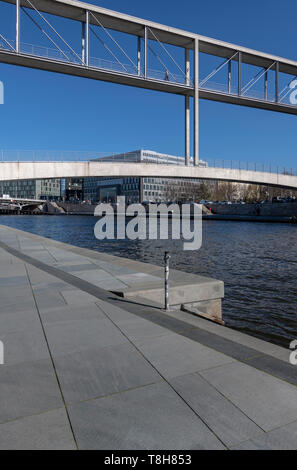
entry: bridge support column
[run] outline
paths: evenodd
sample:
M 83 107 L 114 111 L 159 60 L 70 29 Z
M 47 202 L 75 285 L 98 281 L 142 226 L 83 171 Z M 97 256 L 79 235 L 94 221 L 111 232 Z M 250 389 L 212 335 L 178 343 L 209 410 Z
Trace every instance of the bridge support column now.
M 242 88 L 242 53 L 240 52 L 238 52 L 238 95 L 241 96 Z
M 194 57 L 194 165 L 197 166 L 199 165 L 199 40 L 195 38 Z
M 190 98 L 187 94 L 185 97 L 185 163 L 188 167 L 190 164 Z
M 89 31 L 90 33 L 89 26 L 89 11 L 86 11 L 86 15 L 85 30 L 85 65 L 89 66 L 89 51 L 90 47 L 89 42 Z
M 16 52 L 19 53 L 20 51 L 20 0 L 16 0 Z
M 145 78 L 147 78 L 148 64 L 147 65 L 148 53 L 148 30 L 146 26 L 144 28 L 144 74 Z
M 185 99 L 185 163 L 188 167 L 190 164 L 190 96 L 186 94 Z M 190 87 L 190 50 L 186 48 L 185 51 L 185 71 L 186 85 Z

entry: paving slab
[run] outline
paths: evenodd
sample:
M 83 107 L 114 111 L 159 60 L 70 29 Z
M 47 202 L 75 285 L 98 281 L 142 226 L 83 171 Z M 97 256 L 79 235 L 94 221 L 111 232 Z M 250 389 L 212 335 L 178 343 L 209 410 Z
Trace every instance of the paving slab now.
M 136 345 L 164 377 L 169 378 L 187 374 L 193 372 L 200 371 L 231 362 L 231 358 L 177 334 L 171 333 L 171 334 L 134 341 Z
M 111 282 L 116 279 L 112 276 L 112 275 L 101 269 L 97 269 L 97 270 L 73 272 L 74 275 L 89 282 L 95 284 L 93 285 L 97 285 L 102 281 L 107 281 Z
M 40 322 L 35 321 L 33 322 L 29 322 L 16 330 L 4 333 L 0 328 L 0 340 L 4 343 L 5 357 L 5 365 L 8 366 L 12 364 L 35 361 L 36 360 L 49 358 L 48 350 L 41 326 Z
M 97 297 L 92 296 L 92 295 L 82 291 L 78 289 L 68 289 L 60 292 L 61 296 L 63 297 L 64 301 L 67 305 L 79 306 L 80 305 L 93 304 L 97 301 Z
M 232 447 L 233 450 L 297 450 L 297 421 L 269 432 Z
M 27 272 L 29 278 L 32 286 L 36 286 L 45 287 L 49 284 L 53 284 L 53 283 L 57 282 L 57 278 L 47 273 L 40 269 L 36 268 L 36 267 L 29 264 L 26 264 Z
M 66 305 L 63 307 L 59 307 L 40 309 L 40 314 L 44 323 L 51 323 L 69 321 L 75 322 L 77 320 L 100 319 L 103 319 L 107 317 L 96 304 L 89 304 L 81 306 Z M 1 314 L 0 316 L 0 323 L 1 321 Z
M 2 311 L 6 313 L 7 314 L 11 312 L 15 313 L 18 312 L 22 313 L 22 312 L 31 310 L 35 308 L 36 307 L 35 302 L 33 296 L 30 297 L 32 298 L 29 297 L 21 301 L 21 299 L 16 299 L 16 300 L 12 298 L 11 300 L 3 303 L 1 298 L 1 307 Z
M 201 372 L 201 375 L 222 394 L 225 396 L 259 426 L 266 431 L 285 425 L 297 419 L 297 387 L 296 387 L 254 368 L 239 362 L 235 362 L 231 364 L 221 366 L 211 370 Z
M 1 405 L 0 410 L 0 423 L 2 423 L 23 417 L 62 407 L 63 403 L 51 361 L 48 359 L 31 362 L 23 362 L 19 364 L 11 365 L 1 365 L 0 370 L 0 401 Z
M 174 388 L 191 407 L 227 446 L 231 447 L 252 437 L 263 434 L 262 430 L 231 402 L 213 387 L 197 373 L 186 375 L 169 380 L 171 384 Z
M 11 286 L 10 290 L 7 286 L 2 286 L 0 282 L 0 294 L 1 304 L 2 308 L 3 306 L 12 304 L 21 303 L 25 301 L 29 301 L 33 299 L 32 291 L 30 286 L 28 285 L 19 285 L 17 289 L 12 286 Z M 13 294 L 12 296 L 12 292 L 13 290 Z
M 106 314 L 113 322 L 117 323 L 124 320 L 129 321 L 133 321 L 137 319 L 138 317 L 132 313 L 128 312 L 128 311 L 116 306 L 115 305 L 102 300 L 97 299 L 96 304 L 100 310 Z
M 102 347 L 121 344 L 128 341 L 112 323 L 108 320 L 97 318 L 90 318 L 92 319 L 78 320 L 74 322 L 71 320 L 62 322 L 44 323 L 46 334 L 53 356 L 56 357 L 96 347 Z
M 168 335 L 168 329 L 167 329 L 147 320 L 136 317 L 129 320 L 121 319 L 114 321 L 119 327 L 124 334 L 132 341 L 144 339 L 159 336 Z
M 64 298 L 64 297 L 60 292 L 55 290 L 55 289 L 46 288 L 34 287 L 34 295 L 38 308 L 57 307 L 61 306 L 62 307 L 66 305 L 67 303 Z
M 95 348 L 75 353 L 70 355 L 57 357 L 55 360 L 55 364 L 66 403 L 73 403 L 107 395 L 153 383 L 161 380 L 160 376 L 130 343 L 120 344 L 120 345 L 101 348 Z
M 132 274 L 116 275 L 117 279 L 118 279 L 126 284 L 130 286 L 132 286 L 136 284 L 141 283 L 141 284 L 145 282 L 149 283 L 154 282 L 160 282 L 160 280 L 158 277 L 154 276 L 144 273 L 134 273 Z
M 66 272 L 70 272 L 68 273 L 75 272 L 83 272 L 95 270 L 98 270 L 98 266 L 96 264 L 88 263 L 81 263 L 83 264 L 69 265 L 64 265 L 66 266 L 61 265 L 61 268 Z
M 103 280 L 99 282 L 98 282 L 97 286 L 102 289 L 110 291 L 115 291 L 123 289 L 127 287 L 127 285 L 120 281 L 116 279 L 111 280 L 113 281 L 107 280 Z
M 182 450 L 203 449 L 216 450 L 225 449 L 223 445 L 199 418 L 195 415 L 166 383 L 162 382 L 121 393 L 108 397 L 76 404 L 69 407 L 70 417 L 77 440 L 80 449 L 117 450 L 148 450 L 152 449 L 159 450 Z
M 65 410 L 61 408 L 55 410 L 2 424 L 0 424 L 0 450 L 75 450 L 76 446 Z
M 0 280 L 0 286 L 3 287 L 18 287 L 23 285 L 27 285 L 28 286 L 29 284 L 27 275 L 23 274 L 25 275 L 13 276 L 2 277 Z

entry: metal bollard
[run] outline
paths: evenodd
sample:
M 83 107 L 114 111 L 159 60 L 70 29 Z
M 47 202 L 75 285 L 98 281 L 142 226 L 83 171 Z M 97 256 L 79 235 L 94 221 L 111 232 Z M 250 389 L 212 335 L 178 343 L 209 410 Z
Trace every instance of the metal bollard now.
M 165 268 L 165 309 L 168 310 L 169 310 L 170 306 L 169 308 L 169 261 L 171 257 L 169 253 L 170 252 L 165 252 L 164 256 Z

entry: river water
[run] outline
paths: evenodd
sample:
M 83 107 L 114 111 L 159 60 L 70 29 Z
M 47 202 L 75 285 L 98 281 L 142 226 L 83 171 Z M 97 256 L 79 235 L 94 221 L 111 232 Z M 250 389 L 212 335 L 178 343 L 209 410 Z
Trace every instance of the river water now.
M 0 223 L 67 243 L 136 260 L 162 265 L 165 248 L 172 252 L 171 266 L 177 269 L 223 280 L 225 284 L 225 298 L 223 302 L 223 317 L 227 325 L 236 329 L 288 348 L 290 342 L 297 337 L 297 226 L 288 224 L 275 224 L 221 221 L 203 221 L 203 247 L 197 251 L 183 251 L 181 241 L 133 241 L 129 240 L 113 241 L 100 241 L 95 239 L 93 231 L 96 220 L 91 216 L 0 216 Z

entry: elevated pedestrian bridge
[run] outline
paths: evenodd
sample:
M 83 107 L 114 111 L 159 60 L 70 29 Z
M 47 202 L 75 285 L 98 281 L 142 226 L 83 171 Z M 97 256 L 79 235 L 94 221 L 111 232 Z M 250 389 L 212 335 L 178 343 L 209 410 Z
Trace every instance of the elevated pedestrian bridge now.
M 35 179 L 76 178 L 105 177 L 111 178 L 134 177 L 175 178 L 194 178 L 206 180 L 216 180 L 232 182 L 275 186 L 292 189 L 297 189 L 297 175 L 292 171 L 290 175 L 287 171 L 280 172 L 260 171 L 254 170 L 210 167 L 188 166 L 168 164 L 156 164 L 139 162 L 95 161 L 69 161 L 65 162 L 51 161 L 41 161 L 27 162 L 0 162 L 0 181 L 11 181 Z

